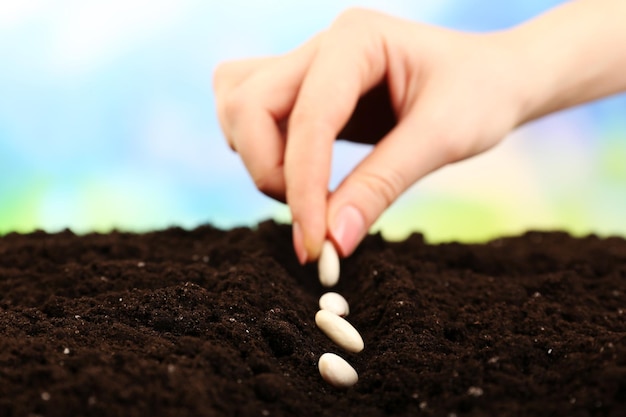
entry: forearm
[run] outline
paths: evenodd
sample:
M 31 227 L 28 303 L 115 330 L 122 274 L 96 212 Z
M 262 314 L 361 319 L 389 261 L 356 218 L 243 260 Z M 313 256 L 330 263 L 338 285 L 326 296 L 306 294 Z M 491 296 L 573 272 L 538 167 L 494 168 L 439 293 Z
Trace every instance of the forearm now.
M 510 36 L 513 43 L 521 53 L 521 72 L 519 76 L 524 78 L 522 85 L 527 86 L 526 91 L 522 123 L 544 115 L 626 90 L 626 16 L 626 0 L 578 0 L 567 3 L 509 31 L 505 36 Z

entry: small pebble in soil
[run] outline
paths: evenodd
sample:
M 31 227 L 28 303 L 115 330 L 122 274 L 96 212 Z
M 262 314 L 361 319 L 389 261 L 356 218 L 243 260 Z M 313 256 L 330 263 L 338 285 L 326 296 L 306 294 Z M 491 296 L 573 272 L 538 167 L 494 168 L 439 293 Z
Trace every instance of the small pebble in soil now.
M 326 310 L 331 312 L 339 316 L 344 317 L 349 314 L 349 305 L 347 301 L 341 294 L 334 292 L 327 292 L 320 297 L 319 302 L 319 306 L 321 310 Z
M 338 283 L 340 272 L 340 264 L 337 252 L 332 242 L 326 240 L 323 245 L 318 262 L 318 271 L 320 283 L 325 287 L 332 287 Z
M 364 347 L 364 343 L 362 338 L 358 331 L 347 321 L 341 317 L 327 310 L 319 310 L 316 314 L 315 319 L 316 325 L 336 344 L 347 351 L 356 353 L 362 351 Z
M 337 388 L 348 388 L 354 385 L 358 380 L 358 375 L 356 371 L 349 363 L 339 356 L 333 353 L 324 353 L 320 358 L 318 364 L 319 371 L 323 379 L 331 385 Z

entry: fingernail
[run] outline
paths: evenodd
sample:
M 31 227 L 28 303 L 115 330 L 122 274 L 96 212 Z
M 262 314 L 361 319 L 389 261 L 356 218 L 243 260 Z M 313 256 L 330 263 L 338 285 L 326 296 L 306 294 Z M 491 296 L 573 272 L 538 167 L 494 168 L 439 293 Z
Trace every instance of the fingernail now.
M 298 222 L 294 222 L 292 227 L 293 241 L 294 248 L 299 262 L 302 265 L 304 265 L 307 259 L 307 254 L 305 246 L 303 237 L 302 230 Z
M 349 205 L 340 209 L 335 217 L 334 221 L 331 228 L 331 234 L 340 249 L 342 255 L 346 256 L 352 253 L 360 241 L 366 233 L 364 220 L 362 214 L 354 207 Z

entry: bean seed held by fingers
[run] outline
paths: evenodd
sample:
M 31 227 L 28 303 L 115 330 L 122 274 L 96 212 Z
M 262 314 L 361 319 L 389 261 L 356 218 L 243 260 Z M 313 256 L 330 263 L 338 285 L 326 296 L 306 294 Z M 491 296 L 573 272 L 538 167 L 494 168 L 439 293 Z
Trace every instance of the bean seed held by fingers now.
M 364 343 L 362 338 L 358 331 L 347 321 L 341 317 L 327 310 L 319 310 L 316 314 L 315 319 L 316 325 L 336 344 L 347 351 L 356 353 L 362 351 L 364 347 Z
M 358 375 L 355 369 L 346 361 L 338 355 L 331 353 L 324 353 L 320 358 L 318 362 L 318 369 L 323 379 L 331 385 L 337 388 L 348 388 L 354 385 L 358 380 Z
M 324 287 L 332 287 L 338 283 L 340 271 L 340 266 L 339 257 L 335 248 L 332 242 L 328 240 L 324 242 L 318 262 L 318 266 L 319 280 Z
M 331 312 L 339 316 L 344 317 L 349 314 L 349 305 L 346 299 L 340 294 L 336 292 L 327 292 L 321 296 L 319 300 L 319 306 L 321 310 L 326 310 Z

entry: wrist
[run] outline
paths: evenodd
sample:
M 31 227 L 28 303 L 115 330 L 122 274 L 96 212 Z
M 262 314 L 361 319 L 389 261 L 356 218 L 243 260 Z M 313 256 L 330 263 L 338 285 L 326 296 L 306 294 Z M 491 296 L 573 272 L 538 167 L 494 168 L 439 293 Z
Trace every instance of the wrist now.
M 626 2 L 609 0 L 595 2 L 580 0 L 562 5 L 532 20 L 505 32 L 511 50 L 516 51 L 518 68 L 516 72 L 523 92 L 520 119 L 520 124 L 554 112 L 617 93 L 626 89 L 626 54 L 623 47 L 626 42 L 626 30 L 622 29 L 622 16 L 626 14 Z

